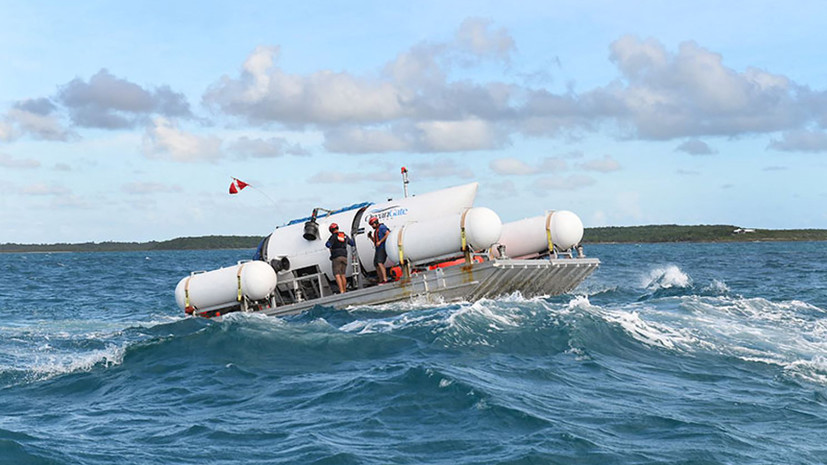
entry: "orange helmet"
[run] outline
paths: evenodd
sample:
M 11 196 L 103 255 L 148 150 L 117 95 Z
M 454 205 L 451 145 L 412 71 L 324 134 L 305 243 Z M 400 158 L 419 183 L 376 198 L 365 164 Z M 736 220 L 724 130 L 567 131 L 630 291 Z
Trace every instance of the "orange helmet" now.
M 368 223 L 372 226 L 379 221 L 377 217 L 373 216 L 375 217 L 370 217 Z
M 338 230 L 338 225 L 335 223 L 331 223 L 329 227 L 329 231 L 332 232 L 336 230 Z

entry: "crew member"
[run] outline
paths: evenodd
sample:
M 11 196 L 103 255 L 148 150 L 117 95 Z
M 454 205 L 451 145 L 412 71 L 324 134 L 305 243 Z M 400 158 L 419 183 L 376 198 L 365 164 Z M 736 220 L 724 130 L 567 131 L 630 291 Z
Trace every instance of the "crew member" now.
M 339 232 L 337 223 L 333 223 L 328 227 L 331 235 L 325 245 L 330 249 L 330 258 L 332 262 L 332 270 L 339 289 L 339 293 L 345 293 L 347 284 L 346 277 L 346 272 L 348 260 L 348 256 L 347 245 L 355 246 L 354 241 L 343 232 Z
M 375 248 L 374 264 L 377 270 L 378 274 L 379 283 L 383 283 L 387 281 L 386 271 L 384 263 L 387 259 L 387 255 L 385 247 L 385 243 L 390 231 L 388 227 L 382 223 L 375 217 L 370 217 L 369 222 L 370 226 L 374 228 L 376 234 L 368 233 L 368 237 L 371 238 L 374 244 Z

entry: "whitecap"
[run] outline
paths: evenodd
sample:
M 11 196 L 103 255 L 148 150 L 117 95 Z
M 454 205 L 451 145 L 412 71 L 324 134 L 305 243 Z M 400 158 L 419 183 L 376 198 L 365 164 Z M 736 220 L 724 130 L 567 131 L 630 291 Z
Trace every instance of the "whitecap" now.
M 35 380 L 46 380 L 60 375 L 77 372 L 89 371 L 94 367 L 100 364 L 108 368 L 114 366 L 122 364 L 126 350 L 126 345 L 120 346 L 110 344 L 104 349 L 96 350 L 83 353 L 68 354 L 62 355 L 52 355 L 44 357 L 40 357 L 27 369 Z
M 713 278 L 713 281 L 703 289 L 704 292 L 716 294 L 726 294 L 731 291 L 725 282 Z
M 691 286 L 692 282 L 691 278 L 676 265 L 668 265 L 668 266 L 656 268 L 650 271 L 648 276 L 644 277 L 642 283 L 642 287 L 650 290 L 672 288 L 686 288 Z
M 658 346 L 670 349 L 675 349 L 680 348 L 685 349 L 697 345 L 698 339 L 692 335 L 688 330 L 674 328 L 664 324 L 643 320 L 638 311 L 628 312 L 619 311 L 621 312 L 605 312 L 604 317 L 608 322 L 612 322 L 619 325 L 630 335 L 636 340 L 647 345 L 654 346 Z
M 823 356 L 816 356 L 811 359 L 807 359 L 795 360 L 786 364 L 785 371 L 791 377 L 823 385 L 827 385 L 827 359 Z
M 408 312 L 388 318 L 364 319 L 356 320 L 338 327 L 340 331 L 360 334 L 383 333 L 390 333 L 405 328 L 415 326 L 423 327 L 438 324 L 435 319 L 433 313 L 426 313 Z
M 520 325 L 520 317 L 517 312 L 509 311 L 508 309 L 498 308 L 496 300 L 482 299 L 468 305 L 462 305 L 459 310 L 451 313 L 446 321 L 450 326 L 454 327 L 462 325 L 463 319 L 470 319 L 476 321 L 482 320 L 487 321 L 490 328 L 496 330 L 500 330 L 504 327 L 514 327 Z

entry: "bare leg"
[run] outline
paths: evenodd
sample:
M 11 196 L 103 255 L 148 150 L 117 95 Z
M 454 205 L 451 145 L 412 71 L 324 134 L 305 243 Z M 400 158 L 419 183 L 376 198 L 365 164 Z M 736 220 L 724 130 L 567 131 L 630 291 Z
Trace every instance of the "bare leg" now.
M 380 282 L 384 282 L 387 281 L 386 270 L 384 264 L 381 263 L 376 266 L 379 272 L 379 274 Z
M 340 293 L 345 293 L 346 291 L 346 277 L 343 275 L 335 275 L 336 280 L 339 288 Z

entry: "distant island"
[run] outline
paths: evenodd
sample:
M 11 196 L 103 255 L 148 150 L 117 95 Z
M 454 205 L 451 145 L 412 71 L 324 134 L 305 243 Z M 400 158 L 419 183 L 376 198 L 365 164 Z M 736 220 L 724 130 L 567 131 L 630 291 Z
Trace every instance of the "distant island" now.
M 237 249 L 245 249 L 256 248 L 263 236 L 233 236 L 211 235 L 213 236 L 185 237 L 162 241 L 138 242 L 95 242 L 73 243 L 37 244 L 20 244 L 12 243 L 0 244 L 0 253 L 25 252 L 105 252 L 183 250 Z
M 607 227 L 585 228 L 583 243 L 652 243 L 675 242 L 741 242 L 764 241 L 827 241 L 827 229 L 794 229 L 784 230 L 762 229 L 752 229 L 729 225 L 695 225 L 691 226 L 675 225 L 649 225 L 645 226 Z
M 649 225 L 645 226 L 599 227 L 585 229 L 583 244 L 606 243 L 653 243 L 676 242 L 738 242 L 761 241 L 827 241 L 827 229 L 797 229 L 783 230 L 761 229 L 749 229 L 731 225 Z M 99 242 L 40 244 L 22 244 L 12 243 L 0 244 L 0 253 L 41 252 L 103 252 L 181 250 L 240 249 L 255 249 L 264 236 L 232 236 L 212 235 L 197 237 L 183 237 L 165 241 L 135 242 Z

